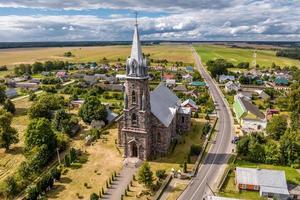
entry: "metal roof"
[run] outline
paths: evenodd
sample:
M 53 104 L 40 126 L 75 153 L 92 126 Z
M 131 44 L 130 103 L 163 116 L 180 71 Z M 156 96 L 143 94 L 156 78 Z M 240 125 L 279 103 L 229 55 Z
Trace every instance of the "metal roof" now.
M 134 59 L 139 63 L 137 64 L 141 64 L 143 59 L 142 52 L 142 51 L 139 35 L 138 26 L 136 23 L 134 31 L 132 46 L 130 59 Z
M 150 92 L 150 98 L 151 112 L 167 127 L 169 126 L 173 119 L 176 114 L 177 110 L 181 103 L 179 98 L 163 84 L 161 83 L 154 91 Z
M 278 188 L 283 188 L 287 189 L 287 185 L 286 180 L 285 173 L 284 171 L 274 170 L 261 169 L 251 168 L 246 168 L 236 167 L 236 179 L 238 184 L 258 185 L 259 186 L 269 188 L 269 187 Z

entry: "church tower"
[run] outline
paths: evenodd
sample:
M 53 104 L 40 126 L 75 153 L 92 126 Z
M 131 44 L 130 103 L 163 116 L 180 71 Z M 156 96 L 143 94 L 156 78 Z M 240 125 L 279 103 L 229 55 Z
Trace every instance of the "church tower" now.
M 147 60 L 143 57 L 137 22 L 136 22 L 134 30 L 133 40 L 132 45 L 131 54 L 126 63 L 126 74 L 125 87 L 123 117 L 123 126 L 121 132 L 121 145 L 124 146 L 124 157 L 136 157 L 142 160 L 148 159 L 151 153 L 150 117 L 151 112 L 150 103 L 150 98 L 148 82 L 148 75 Z

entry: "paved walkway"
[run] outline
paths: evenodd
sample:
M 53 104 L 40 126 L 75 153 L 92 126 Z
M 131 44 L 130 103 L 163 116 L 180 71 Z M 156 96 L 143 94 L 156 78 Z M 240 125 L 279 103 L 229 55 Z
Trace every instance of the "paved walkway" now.
M 127 190 L 127 185 L 129 185 L 131 180 L 132 180 L 134 174 L 136 173 L 137 169 L 136 165 L 132 163 L 130 163 L 123 167 L 123 168 L 117 177 L 118 178 L 114 181 L 113 181 L 111 186 L 106 192 L 104 196 L 102 199 L 116 200 L 120 200 L 122 194 L 124 195 L 126 188 Z

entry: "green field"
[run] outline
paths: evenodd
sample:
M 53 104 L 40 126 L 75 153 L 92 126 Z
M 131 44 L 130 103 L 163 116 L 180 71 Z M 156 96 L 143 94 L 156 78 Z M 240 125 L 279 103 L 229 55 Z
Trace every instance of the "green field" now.
M 202 45 L 195 45 L 195 47 L 197 51 L 201 57 L 202 61 L 205 63 L 209 60 L 220 58 L 226 59 L 234 64 L 237 64 L 241 62 L 249 62 L 251 65 L 253 61 L 253 49 L 231 48 L 227 46 L 223 45 L 216 45 L 204 44 Z M 300 68 L 300 61 L 292 59 L 280 57 L 276 57 L 276 51 L 270 50 L 257 50 L 257 54 L 256 59 L 258 64 L 262 67 L 270 67 L 273 62 L 277 65 L 282 66 L 280 67 L 288 66 L 292 66 L 294 65 Z

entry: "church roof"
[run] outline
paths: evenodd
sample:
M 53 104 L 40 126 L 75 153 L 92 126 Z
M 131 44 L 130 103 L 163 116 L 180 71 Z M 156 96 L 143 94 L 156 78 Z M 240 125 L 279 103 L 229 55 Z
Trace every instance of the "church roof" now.
M 177 110 L 181 103 L 179 98 L 163 84 L 160 84 L 155 90 L 150 93 L 150 99 L 151 111 L 154 115 L 157 118 L 167 127 L 169 126 L 173 119 L 176 114 Z
M 143 58 L 141 45 L 139 35 L 138 26 L 136 23 L 134 31 L 132 46 L 130 59 L 135 59 L 140 65 L 142 62 Z

